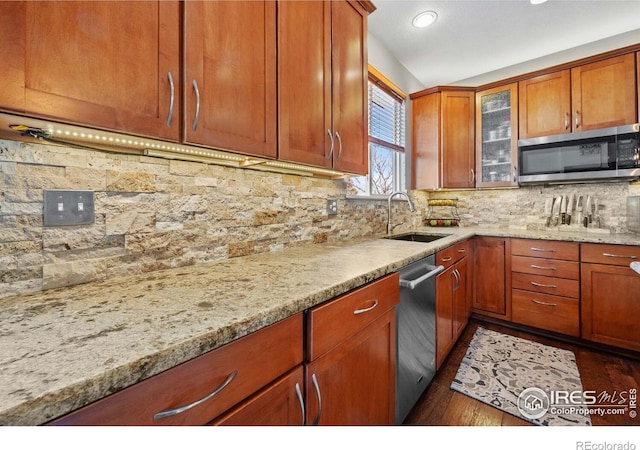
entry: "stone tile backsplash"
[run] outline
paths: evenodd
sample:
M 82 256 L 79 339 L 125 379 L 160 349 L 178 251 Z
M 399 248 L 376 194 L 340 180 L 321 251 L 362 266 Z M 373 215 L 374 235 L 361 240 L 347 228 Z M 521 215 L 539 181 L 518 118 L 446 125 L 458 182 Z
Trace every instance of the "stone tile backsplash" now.
M 386 234 L 387 200 L 347 199 L 345 182 L 231 168 L 198 163 L 95 151 L 60 146 L 0 140 L 0 298 L 131 274 L 215 261 L 313 243 L 330 243 L 360 237 Z M 612 184 L 604 184 L 512 189 L 425 192 L 410 191 L 417 213 L 410 213 L 404 201 L 393 201 L 395 233 L 422 225 L 429 198 L 458 198 L 462 226 L 537 228 L 544 226 L 543 210 L 546 197 L 571 192 L 591 193 L 602 200 L 605 223 L 613 232 L 626 231 L 626 195 L 640 195 L 640 185 L 624 183 Z M 96 218 L 93 225 L 43 228 L 43 193 L 45 189 L 94 190 Z M 330 216 L 325 212 L 328 198 L 338 199 L 338 215 Z
M 640 195 L 640 183 L 618 182 L 614 183 L 598 183 L 540 186 L 526 186 L 518 188 L 448 191 L 422 193 L 430 198 L 458 198 L 458 211 L 462 219 L 462 226 L 474 226 L 534 230 L 542 230 L 546 228 L 545 203 L 547 199 L 559 196 L 579 195 L 596 197 L 600 203 L 599 210 L 602 221 L 601 228 L 612 233 L 627 232 L 626 221 L 626 200 L 629 195 Z

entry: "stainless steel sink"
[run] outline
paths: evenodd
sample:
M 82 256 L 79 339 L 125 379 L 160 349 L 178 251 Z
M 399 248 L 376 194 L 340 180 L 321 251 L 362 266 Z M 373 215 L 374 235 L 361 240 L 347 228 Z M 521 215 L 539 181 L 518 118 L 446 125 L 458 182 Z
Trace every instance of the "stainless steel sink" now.
M 436 234 L 432 234 L 410 233 L 404 233 L 406 234 L 393 235 L 384 237 L 385 239 L 400 240 L 418 242 L 432 242 L 436 240 L 444 238 L 450 235 Z

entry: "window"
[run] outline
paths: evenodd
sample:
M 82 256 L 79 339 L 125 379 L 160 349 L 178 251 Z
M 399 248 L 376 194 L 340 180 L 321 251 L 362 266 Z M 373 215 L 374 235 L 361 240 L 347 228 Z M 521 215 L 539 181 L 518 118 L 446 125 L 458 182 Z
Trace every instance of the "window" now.
M 377 77 L 369 74 L 368 95 L 369 174 L 365 176 L 351 176 L 347 182 L 347 194 L 351 196 L 387 196 L 395 190 L 405 190 L 405 156 L 404 152 L 405 140 L 405 100 Z

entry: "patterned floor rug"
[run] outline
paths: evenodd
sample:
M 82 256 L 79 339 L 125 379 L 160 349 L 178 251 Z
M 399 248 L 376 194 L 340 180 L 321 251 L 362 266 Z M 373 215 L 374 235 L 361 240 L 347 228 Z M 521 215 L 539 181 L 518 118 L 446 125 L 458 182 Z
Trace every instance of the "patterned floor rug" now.
M 538 425 L 592 425 L 588 411 L 578 405 L 554 404 L 554 399 L 563 397 L 558 392 L 583 391 L 573 352 L 552 347 L 496 332 L 479 327 L 474 336 L 453 382 L 451 388 L 464 394 L 528 421 Z

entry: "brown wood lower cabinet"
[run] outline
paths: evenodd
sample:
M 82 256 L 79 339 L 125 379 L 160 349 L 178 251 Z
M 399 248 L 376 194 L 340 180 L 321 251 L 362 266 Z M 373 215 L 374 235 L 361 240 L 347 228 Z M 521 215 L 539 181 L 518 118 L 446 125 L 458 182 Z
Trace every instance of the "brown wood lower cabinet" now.
M 303 367 L 299 366 L 244 402 L 211 423 L 211 425 L 233 425 L 248 426 L 269 425 L 273 426 L 304 425 L 305 418 L 304 413 L 304 382 Z
M 396 349 L 395 306 L 399 300 L 399 274 L 393 274 L 320 306 L 310 310 L 308 316 L 308 355 L 309 361 L 306 365 L 307 424 L 328 425 L 374 425 L 393 424 L 395 419 L 395 359 Z M 343 339 L 335 339 L 336 335 L 348 335 Z
M 436 279 L 436 367 L 439 368 L 457 340 L 467 323 L 469 315 L 469 296 L 470 292 L 468 279 L 469 275 L 468 266 L 469 242 L 463 242 L 438 252 L 436 258 L 436 264 L 446 267 L 445 271 L 439 274 Z
M 493 237 L 475 237 L 473 241 L 473 298 L 472 305 L 474 312 L 508 320 L 511 320 L 510 304 L 505 297 L 508 291 L 506 284 L 506 274 L 510 265 L 510 258 L 506 258 L 509 253 L 510 239 Z
M 582 338 L 592 341 L 636 351 L 640 351 L 640 276 L 628 266 L 631 261 L 640 259 L 640 248 L 631 246 L 587 244 L 582 244 L 582 256 L 581 273 L 582 295 L 581 316 Z

